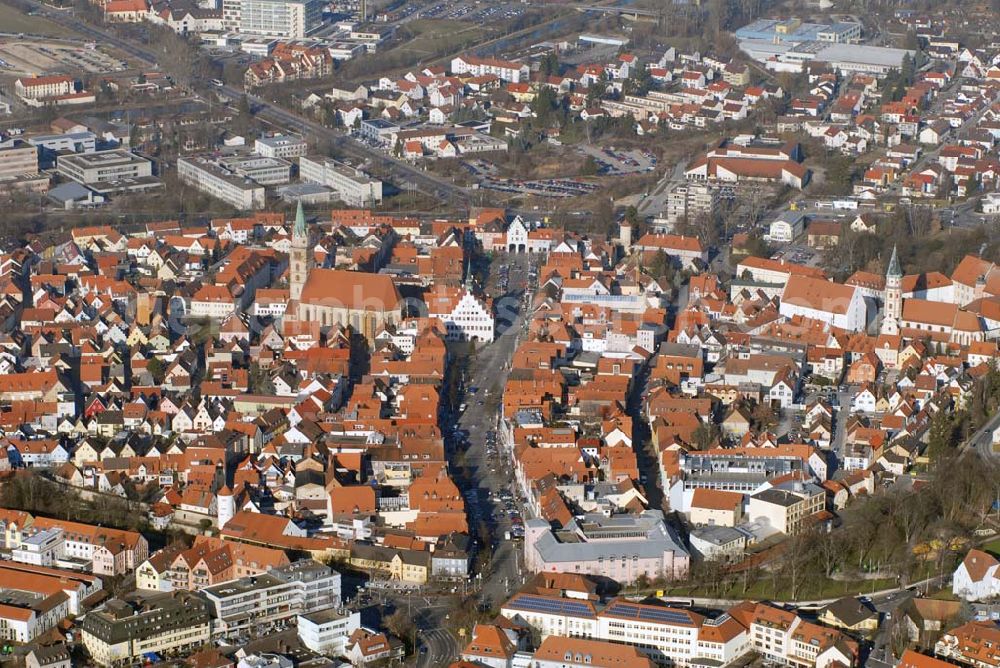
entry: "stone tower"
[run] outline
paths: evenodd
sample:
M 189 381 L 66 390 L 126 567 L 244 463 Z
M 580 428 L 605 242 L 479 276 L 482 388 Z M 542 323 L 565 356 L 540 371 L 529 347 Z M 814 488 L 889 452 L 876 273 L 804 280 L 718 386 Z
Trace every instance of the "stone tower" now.
M 228 486 L 224 486 L 217 492 L 217 518 L 218 528 L 221 529 L 233 518 L 236 513 L 236 500 L 233 492 Z
M 887 269 L 884 296 L 884 312 L 880 330 L 882 334 L 898 336 L 901 316 L 902 302 L 901 287 L 902 273 L 899 262 L 896 247 L 894 246 L 892 255 Z
M 296 302 L 300 299 L 303 287 L 308 277 L 310 265 L 309 258 L 310 253 L 309 244 L 309 235 L 302 205 L 300 200 L 297 208 L 290 247 L 289 262 L 289 281 L 290 299 Z

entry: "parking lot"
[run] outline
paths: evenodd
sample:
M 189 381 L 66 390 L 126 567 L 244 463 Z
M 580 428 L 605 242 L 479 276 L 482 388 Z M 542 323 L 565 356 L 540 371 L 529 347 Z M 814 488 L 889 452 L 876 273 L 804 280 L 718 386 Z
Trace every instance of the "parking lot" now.
M 495 166 L 487 161 L 477 159 L 463 162 L 463 166 L 479 180 L 479 187 L 486 189 L 502 192 L 540 197 L 566 198 L 585 195 L 597 190 L 598 185 L 574 179 L 545 179 L 524 181 L 499 177 Z
M 122 71 L 128 68 L 128 63 L 101 52 L 95 46 L 91 48 L 28 38 L 20 39 L 15 38 L 0 41 L 0 69 L 11 74 L 30 74 L 37 75 L 55 73 L 70 73 L 74 72 L 99 73 L 113 71 Z
M 815 266 L 819 263 L 820 255 L 817 250 L 801 244 L 794 244 L 788 246 L 777 252 L 772 257 L 772 259 L 782 259 L 789 262 L 811 266 Z
M 419 14 L 424 18 L 435 18 L 466 21 L 480 23 L 491 21 L 511 20 L 523 14 L 524 6 L 519 3 L 486 4 L 479 2 L 459 2 L 450 1 L 436 3 Z
M 480 188 L 503 192 L 540 197 L 561 198 L 575 197 L 589 194 L 598 189 L 598 185 L 579 181 L 572 179 L 552 179 L 533 181 L 519 181 L 508 179 L 487 178 L 480 182 Z
M 617 150 L 613 147 L 601 147 L 590 145 L 580 145 L 579 149 L 583 154 L 594 158 L 598 165 L 600 175 L 615 176 L 653 171 L 657 162 L 655 156 L 650 152 L 636 149 L 630 150 Z

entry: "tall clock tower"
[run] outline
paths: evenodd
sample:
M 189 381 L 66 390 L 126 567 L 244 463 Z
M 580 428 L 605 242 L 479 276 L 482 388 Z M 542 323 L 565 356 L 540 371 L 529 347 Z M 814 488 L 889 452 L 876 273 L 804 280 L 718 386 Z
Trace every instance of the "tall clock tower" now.
M 902 304 L 901 287 L 902 273 L 898 258 L 896 246 L 894 246 L 892 255 L 887 269 L 884 296 L 884 312 L 880 330 L 882 334 L 895 336 L 899 334 Z

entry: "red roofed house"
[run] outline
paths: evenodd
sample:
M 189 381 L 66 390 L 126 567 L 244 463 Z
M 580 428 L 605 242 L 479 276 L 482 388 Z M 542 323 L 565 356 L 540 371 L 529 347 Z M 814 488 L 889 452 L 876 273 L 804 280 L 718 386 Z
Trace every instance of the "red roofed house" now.
M 129 22 L 138 22 L 143 21 L 148 12 L 148 8 L 145 0 L 110 0 L 104 7 L 106 20 L 110 22 L 126 23 Z

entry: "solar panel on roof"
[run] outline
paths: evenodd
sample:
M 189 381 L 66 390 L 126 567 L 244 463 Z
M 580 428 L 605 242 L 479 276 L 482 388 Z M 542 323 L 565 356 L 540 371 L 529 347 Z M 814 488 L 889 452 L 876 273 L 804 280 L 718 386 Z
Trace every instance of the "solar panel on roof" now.
M 689 616 L 684 612 L 669 608 L 661 608 L 654 606 L 644 606 L 621 603 L 614 603 L 605 611 L 610 614 L 664 623 L 682 625 L 689 625 L 691 621 Z
M 584 602 L 565 599 L 557 599 L 528 595 L 523 595 L 515 598 L 508 604 L 512 607 L 528 611 L 553 614 L 563 614 L 577 616 L 593 617 L 593 613 L 590 607 Z

